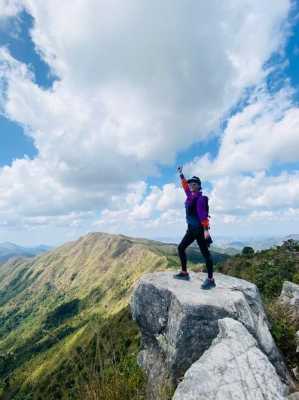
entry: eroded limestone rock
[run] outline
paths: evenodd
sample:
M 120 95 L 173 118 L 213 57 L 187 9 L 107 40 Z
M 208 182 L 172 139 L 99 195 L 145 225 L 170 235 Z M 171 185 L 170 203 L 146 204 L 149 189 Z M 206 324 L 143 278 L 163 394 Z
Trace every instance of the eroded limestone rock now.
M 217 287 L 206 291 L 199 287 L 207 275 L 203 273 L 191 273 L 191 281 L 185 281 L 177 280 L 173 278 L 173 273 L 168 271 L 145 274 L 136 285 L 131 300 L 131 309 L 133 318 L 139 325 L 142 335 L 142 349 L 138 357 L 138 361 L 148 374 L 148 398 L 159 399 L 157 387 L 167 379 L 176 386 L 187 370 L 193 363 L 197 361 L 210 346 L 219 333 L 218 321 L 226 318 L 230 318 L 240 322 L 257 342 L 257 347 L 270 361 L 283 383 L 288 384 L 293 384 L 292 380 L 283 361 L 282 355 L 277 348 L 269 330 L 269 326 L 257 287 L 253 284 L 244 280 L 218 273 L 214 273 Z
M 292 314 L 292 317 L 294 321 L 299 321 L 299 285 L 292 282 L 286 281 L 284 281 L 279 299 L 280 302 L 288 306 Z
M 210 347 L 186 372 L 183 380 L 177 387 L 173 400 L 229 400 L 233 399 L 244 400 L 284 400 L 288 392 L 288 387 L 282 383 L 274 367 L 270 362 L 267 357 L 259 348 L 257 341 L 248 331 L 242 323 L 230 318 L 225 318 L 218 321 L 219 329 L 219 333 L 212 343 Z

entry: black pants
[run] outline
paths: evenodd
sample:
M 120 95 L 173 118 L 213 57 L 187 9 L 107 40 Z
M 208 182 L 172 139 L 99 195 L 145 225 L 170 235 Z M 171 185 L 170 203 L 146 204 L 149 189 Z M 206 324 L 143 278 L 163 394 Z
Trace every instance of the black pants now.
M 209 250 L 207 241 L 204 237 L 204 230 L 202 226 L 198 228 L 193 228 L 188 226 L 186 233 L 178 246 L 178 252 L 181 262 L 181 266 L 183 271 L 187 271 L 187 259 L 186 255 L 185 250 L 188 246 L 196 240 L 198 245 L 205 260 L 209 278 L 213 278 L 213 260 L 211 254 Z

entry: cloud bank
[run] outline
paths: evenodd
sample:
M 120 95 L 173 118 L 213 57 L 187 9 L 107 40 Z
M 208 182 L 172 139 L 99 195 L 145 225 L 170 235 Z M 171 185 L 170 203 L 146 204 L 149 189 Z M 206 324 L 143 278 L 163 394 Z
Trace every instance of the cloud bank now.
M 23 8 L 34 18 L 34 25 L 30 33 L 37 51 L 58 78 L 48 90 L 37 85 L 29 68 L 12 57 L 7 48 L 2 48 L 0 54 L 0 73 L 2 85 L 1 108 L 4 116 L 23 125 L 26 134 L 32 138 L 39 155 L 32 160 L 24 157 L 0 169 L 0 218 L 3 226 L 68 225 L 144 233 L 167 232 L 184 226 L 183 202 L 184 197 L 177 183 L 168 183 L 160 188 L 146 183 L 148 177 L 158 177 L 162 166 L 175 166 L 177 153 L 200 141 L 219 135 L 219 153 L 213 161 L 208 153 L 184 166 L 187 173 L 197 174 L 213 183 L 209 193 L 215 224 L 229 223 L 245 216 L 250 219 L 272 207 L 298 207 L 298 174 L 283 174 L 278 177 L 267 177 L 265 172 L 273 163 L 298 160 L 298 109 L 292 106 L 292 90 L 288 86 L 272 96 L 265 89 L 255 91 L 246 107 L 230 118 L 224 131 L 219 131 L 219 124 L 249 87 L 261 87 L 268 72 L 263 66 L 273 52 L 282 52 L 289 32 L 287 18 L 291 5 L 287 0 L 263 1 L 217 1 L 203 2 L 171 0 L 157 1 L 84 0 L 73 2 L 27 0 L 8 2 L 4 0 L 1 19 L 16 14 Z M 290 194 L 287 200 L 274 191 L 280 186 Z

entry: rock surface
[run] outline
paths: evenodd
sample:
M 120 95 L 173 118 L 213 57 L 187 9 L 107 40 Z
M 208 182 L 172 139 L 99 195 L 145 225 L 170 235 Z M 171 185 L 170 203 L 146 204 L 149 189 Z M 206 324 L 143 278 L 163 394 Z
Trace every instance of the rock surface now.
M 299 321 L 299 285 L 292 282 L 286 281 L 284 281 L 279 299 L 281 302 L 289 306 L 291 311 L 292 311 L 292 315 L 295 320 Z
M 269 361 L 266 355 L 259 349 L 257 341 L 254 338 L 247 330 L 242 323 L 230 318 L 225 318 L 218 321 L 219 329 L 219 333 L 212 343 L 210 347 L 186 372 L 183 382 L 178 385 L 173 400 L 229 400 L 233 399 L 244 400 L 283 400 L 288 393 L 288 388 L 282 383 L 273 366 Z
M 145 370 L 148 376 L 148 398 L 159 399 L 159 391 L 165 381 L 169 380 L 175 386 L 194 362 L 196 362 L 210 346 L 219 333 L 219 326 L 218 321 L 227 318 L 239 321 L 254 338 L 261 353 L 267 356 L 283 383 L 293 385 L 293 381 L 288 372 L 281 355 L 277 348 L 269 330 L 269 326 L 257 287 L 253 284 L 244 280 L 217 273 L 213 273 L 217 287 L 209 290 L 201 290 L 200 285 L 207 275 L 203 273 L 190 273 L 191 281 L 185 281 L 173 279 L 173 272 L 157 272 L 144 275 L 136 285 L 130 302 L 133 319 L 139 324 L 142 335 L 142 349 L 138 357 L 138 362 Z

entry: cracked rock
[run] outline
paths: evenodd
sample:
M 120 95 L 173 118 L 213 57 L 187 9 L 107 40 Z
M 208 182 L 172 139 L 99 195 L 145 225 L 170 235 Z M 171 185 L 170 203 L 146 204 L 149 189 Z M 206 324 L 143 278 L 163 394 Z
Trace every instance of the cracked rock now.
M 138 324 L 142 335 L 142 347 L 138 359 L 138 364 L 146 371 L 148 378 L 148 388 L 147 395 L 148 399 L 161 399 L 159 392 L 165 381 L 169 381 L 175 388 L 186 372 L 210 347 L 214 339 L 218 336 L 220 328 L 218 321 L 227 318 L 238 321 L 257 343 L 256 348 L 267 358 L 284 385 L 295 385 L 284 363 L 283 358 L 276 346 L 269 329 L 269 323 L 266 316 L 257 287 L 250 282 L 215 272 L 214 276 L 217 286 L 209 290 L 204 290 L 200 287 L 202 282 L 207 276 L 203 273 L 190 273 L 191 281 L 185 281 L 173 279 L 173 272 L 166 271 L 146 274 L 137 282 L 132 295 L 130 304 L 133 318 Z
M 183 380 L 177 387 L 173 400 L 229 400 L 233 399 L 244 400 L 284 400 L 288 392 L 287 386 L 282 383 L 274 367 L 269 361 L 267 357 L 259 348 L 257 342 L 244 326 L 242 323 L 230 318 L 225 318 L 218 321 L 219 329 L 219 333 L 212 343 L 210 347 L 186 372 Z

